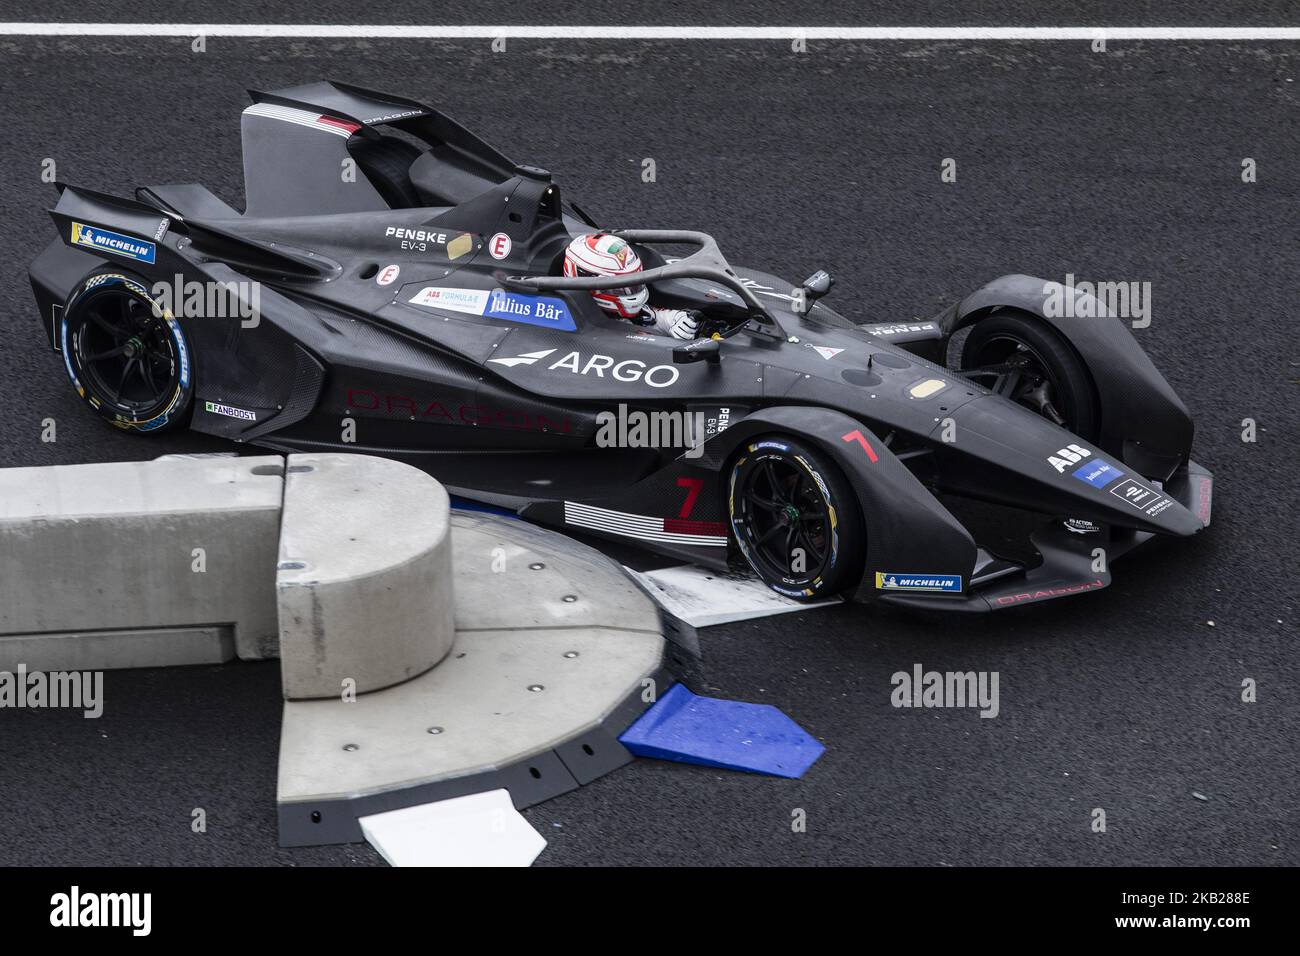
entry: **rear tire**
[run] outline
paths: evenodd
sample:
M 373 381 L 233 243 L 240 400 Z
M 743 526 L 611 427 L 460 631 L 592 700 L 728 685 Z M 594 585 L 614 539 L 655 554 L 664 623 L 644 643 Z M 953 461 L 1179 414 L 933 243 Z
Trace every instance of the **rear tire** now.
M 1003 310 L 976 322 L 962 347 L 960 365 L 966 374 L 988 368 L 992 371 L 968 377 L 1089 441 L 1096 441 L 1099 424 L 1096 390 L 1085 364 L 1063 338 L 1040 319 L 1016 310 Z
M 362 139 L 350 148 L 352 156 L 381 197 L 392 208 L 413 208 L 425 205 L 410 178 L 410 167 L 421 151 L 404 140 L 386 136 L 375 140 Z
M 133 432 L 158 432 L 183 425 L 193 398 L 194 384 L 191 355 L 178 321 L 154 301 L 143 279 L 120 271 L 104 270 L 87 275 L 65 306 L 60 329 L 60 343 L 68 376 L 81 397 L 95 412 L 115 426 Z
M 863 571 L 865 543 L 860 505 L 846 478 L 822 453 L 779 434 L 748 441 L 731 467 L 728 494 L 728 503 L 732 532 L 742 553 L 756 574 L 775 592 L 797 600 L 810 601 L 833 596 L 857 583 Z

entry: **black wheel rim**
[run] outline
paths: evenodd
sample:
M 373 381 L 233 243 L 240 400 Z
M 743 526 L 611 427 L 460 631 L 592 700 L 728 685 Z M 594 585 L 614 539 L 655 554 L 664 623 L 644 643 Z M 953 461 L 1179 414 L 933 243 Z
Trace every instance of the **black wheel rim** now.
M 796 462 L 776 456 L 768 456 L 756 462 L 746 475 L 738 496 L 743 518 L 739 532 L 744 534 L 748 551 L 764 576 L 794 583 L 813 581 L 824 574 L 833 558 L 833 533 L 830 504 L 819 485 L 808 471 Z M 794 571 L 796 548 L 804 551 L 804 571 Z
M 1015 336 L 1007 334 L 997 334 L 982 343 L 973 357 L 971 366 L 963 370 L 963 374 L 993 392 L 1024 406 L 1058 425 L 1071 429 L 1075 421 L 1074 410 L 1069 406 L 1068 398 L 1050 364 L 1032 346 Z
M 85 305 L 86 317 L 76 336 L 76 355 L 87 386 L 95 397 L 117 411 L 135 418 L 144 418 L 166 405 L 177 387 L 178 367 L 175 342 L 167 321 L 156 316 L 150 303 L 133 295 L 114 292 L 99 295 Z

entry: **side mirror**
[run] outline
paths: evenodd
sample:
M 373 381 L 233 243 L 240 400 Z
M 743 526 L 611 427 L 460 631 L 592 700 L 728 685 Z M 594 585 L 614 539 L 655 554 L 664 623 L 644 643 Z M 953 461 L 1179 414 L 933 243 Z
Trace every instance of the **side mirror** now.
M 833 278 L 824 270 L 818 270 L 804 281 L 802 289 L 806 303 L 810 305 L 830 291 L 834 283 Z
M 720 340 L 709 338 L 695 340 L 675 347 L 672 351 L 673 360 L 675 364 L 688 364 L 701 361 L 716 365 L 720 363 Z

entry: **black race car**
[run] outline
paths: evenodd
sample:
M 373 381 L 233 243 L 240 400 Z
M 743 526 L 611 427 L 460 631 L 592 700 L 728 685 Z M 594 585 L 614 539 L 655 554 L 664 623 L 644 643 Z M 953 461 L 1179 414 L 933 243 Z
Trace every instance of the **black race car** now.
M 253 95 L 242 121 L 247 210 L 242 214 L 198 184 L 142 187 L 131 201 L 64 184 L 52 213 L 59 235 L 30 267 L 41 320 L 79 395 L 114 426 L 142 433 L 180 426 L 281 451 L 347 450 L 413 460 L 462 496 L 506 507 L 540 523 L 617 539 L 719 569 L 741 554 L 771 588 L 800 600 L 840 594 L 919 607 L 987 611 L 1106 587 L 1110 561 L 1154 535 L 1192 536 L 1210 521 L 1212 478 L 1189 457 L 1194 427 L 1186 409 L 1118 317 L 1055 317 L 1047 302 L 1060 288 L 1028 276 L 1000 277 L 930 320 L 856 324 L 821 302 L 831 283 L 824 272 L 797 286 L 764 272 L 731 267 L 709 235 L 694 231 L 614 230 L 641 255 L 654 302 L 699 313 L 703 335 L 689 342 L 651 335 L 598 309 L 589 290 L 625 285 L 627 279 L 562 276 L 561 256 L 572 238 L 598 229 L 541 168 L 517 164 L 433 107 L 331 81 Z M 1019 535 L 1005 508 L 1030 517 Z

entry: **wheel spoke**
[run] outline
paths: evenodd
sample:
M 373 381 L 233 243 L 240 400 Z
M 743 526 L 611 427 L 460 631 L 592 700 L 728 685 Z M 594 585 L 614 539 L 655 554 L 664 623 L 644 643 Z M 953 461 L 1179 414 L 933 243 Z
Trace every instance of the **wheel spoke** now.
M 172 362 L 173 355 L 166 342 L 157 343 L 150 339 L 145 342 L 143 354 L 150 360 L 162 364 L 166 364 L 169 368 Z
M 813 566 L 820 567 L 824 559 L 824 553 L 811 540 L 800 526 L 798 533 L 798 539 L 802 541 L 810 557 L 813 558 Z
M 808 512 L 820 512 L 823 507 L 822 499 L 819 489 L 809 479 L 800 489 L 796 499 L 799 505 L 801 513 Z
M 88 316 L 90 320 L 104 331 L 111 335 L 115 343 L 122 339 L 129 336 L 129 331 L 113 324 L 101 315 L 98 310 L 88 311 Z
M 116 388 L 113 390 L 111 398 L 114 403 L 118 402 L 122 391 L 136 362 L 136 357 L 132 356 L 126 362 Z
M 94 362 L 123 355 L 128 348 L 128 344 L 124 344 L 113 349 L 91 355 L 87 355 L 83 357 L 83 362 Z
M 782 504 L 788 503 L 789 499 L 783 494 L 783 489 L 779 480 L 772 460 L 769 459 L 764 462 L 764 471 L 776 501 Z
M 155 398 L 159 396 L 159 392 L 153 376 L 152 365 L 147 359 L 143 359 L 138 363 L 141 373 L 141 379 L 150 391 L 150 395 Z
M 775 524 L 755 540 L 756 544 L 761 546 L 765 544 L 783 529 L 782 524 Z

